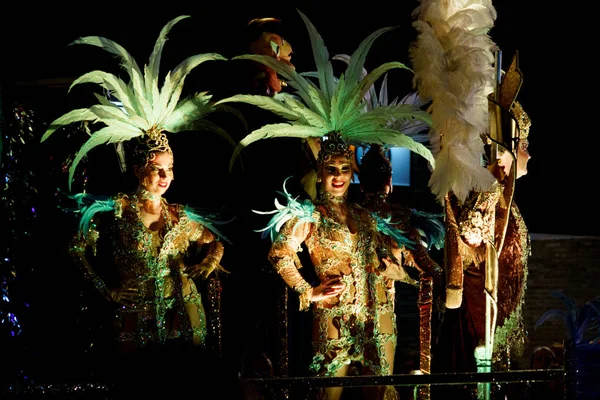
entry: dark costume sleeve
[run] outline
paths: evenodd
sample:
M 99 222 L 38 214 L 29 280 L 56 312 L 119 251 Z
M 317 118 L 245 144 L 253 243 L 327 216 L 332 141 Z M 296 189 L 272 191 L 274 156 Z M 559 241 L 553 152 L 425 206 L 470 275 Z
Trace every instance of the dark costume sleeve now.
M 95 255 L 97 250 L 97 243 L 100 236 L 100 231 L 97 224 L 98 216 L 91 220 L 89 227 L 85 233 L 80 231 L 71 239 L 69 247 L 69 253 L 72 259 L 82 272 L 85 280 L 89 281 L 96 290 L 109 301 L 113 300 L 110 294 L 110 290 L 103 279 L 95 271 L 88 259 L 90 253 Z

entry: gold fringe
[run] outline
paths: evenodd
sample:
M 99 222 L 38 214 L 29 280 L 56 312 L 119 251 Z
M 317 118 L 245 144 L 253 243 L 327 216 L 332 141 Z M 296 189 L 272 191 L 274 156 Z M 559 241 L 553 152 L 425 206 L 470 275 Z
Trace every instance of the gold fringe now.
M 399 394 L 395 388 L 394 386 L 386 386 L 385 390 L 384 391 L 383 400 L 400 400 L 400 398 Z
M 299 298 L 300 300 L 300 308 L 299 306 L 300 311 L 305 311 L 309 310 L 310 306 L 310 298 L 312 294 L 312 288 L 308 288 L 308 289 L 301 293 Z

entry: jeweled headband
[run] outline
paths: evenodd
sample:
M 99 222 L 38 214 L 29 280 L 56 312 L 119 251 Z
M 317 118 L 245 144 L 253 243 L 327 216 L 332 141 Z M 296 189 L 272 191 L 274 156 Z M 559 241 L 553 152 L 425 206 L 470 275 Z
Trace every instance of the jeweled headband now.
M 511 111 L 515 118 L 519 129 L 519 140 L 527 140 L 531 124 L 531 120 L 527 114 L 523 109 L 519 102 L 515 101 L 511 107 Z
M 323 162 L 336 155 L 342 155 L 348 159 L 348 160 L 352 160 L 354 154 L 349 145 L 339 132 L 333 132 L 321 138 L 320 148 L 317 161 L 317 166 L 321 166 Z
M 133 160 L 132 161 L 134 165 L 143 166 L 147 165 L 150 161 L 154 159 L 156 153 L 168 153 L 174 155 L 169 144 L 167 136 L 164 132 L 152 131 L 152 132 L 140 137 L 136 138 L 132 151 Z

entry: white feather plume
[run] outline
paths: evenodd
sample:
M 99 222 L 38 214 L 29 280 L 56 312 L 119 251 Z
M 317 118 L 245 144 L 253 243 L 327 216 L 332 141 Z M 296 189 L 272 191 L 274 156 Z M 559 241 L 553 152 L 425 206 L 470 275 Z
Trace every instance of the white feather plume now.
M 490 0 L 420 0 L 420 4 L 413 12 L 413 26 L 418 32 L 416 41 L 411 45 L 410 52 L 414 73 L 413 83 L 421 98 L 431 98 L 430 110 L 432 117 L 432 127 L 429 133 L 431 146 L 436 162 L 429 183 L 431 191 L 442 204 L 447 193 L 452 191 L 462 202 L 472 190 L 488 190 L 496 179 L 480 163 L 485 152 L 481 136 L 488 131 L 488 95 L 494 91 L 494 44 L 488 34 L 496 18 L 496 11 Z

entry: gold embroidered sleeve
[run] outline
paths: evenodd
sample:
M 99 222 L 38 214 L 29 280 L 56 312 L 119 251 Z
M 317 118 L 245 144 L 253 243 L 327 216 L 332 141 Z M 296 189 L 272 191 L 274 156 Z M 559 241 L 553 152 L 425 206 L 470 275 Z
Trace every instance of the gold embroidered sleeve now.
M 309 304 L 309 300 L 312 287 L 302 276 L 299 271 L 300 264 L 296 253 L 301 250 L 301 245 L 308 236 L 312 228 L 312 224 L 308 222 L 300 222 L 295 218 L 287 222 L 282 228 L 279 234 L 273 243 L 267 257 L 277 272 L 283 279 L 287 285 L 300 294 L 301 309 L 307 309 Z
M 71 257 L 83 273 L 83 277 L 92 284 L 95 289 L 108 300 L 112 302 L 112 298 L 110 295 L 110 291 L 103 280 L 96 273 L 89 261 L 86 254 L 90 251 L 95 255 L 96 251 L 96 243 L 99 237 L 99 233 L 94 224 L 92 226 L 88 231 L 85 236 L 78 234 L 70 241 L 69 253 Z
M 503 192 L 504 186 L 500 184 L 496 183 L 491 191 L 483 192 L 477 192 L 472 194 L 465 202 L 461 208 L 460 216 L 457 222 L 460 236 L 466 244 L 472 247 L 477 247 L 488 242 L 493 242 L 493 229 L 495 222 L 495 212 L 496 206 Z
M 206 255 L 201 264 L 201 269 L 206 271 L 204 276 L 207 276 L 214 271 L 229 272 L 220 265 L 221 260 L 224 254 L 224 244 L 209 230 L 204 227 L 202 234 L 197 240 L 199 245 L 208 246 Z
M 446 230 L 444 244 L 444 266 L 446 270 L 446 307 L 450 309 L 455 309 L 460 307 L 462 303 L 464 274 L 463 265 L 463 259 L 459 248 L 463 242 L 460 237 L 457 219 L 458 200 L 454 197 L 447 195 L 445 197 L 445 211 L 446 215 L 445 222 Z

